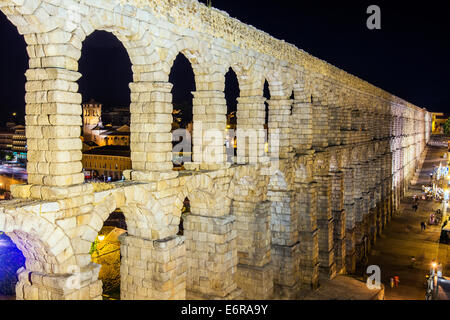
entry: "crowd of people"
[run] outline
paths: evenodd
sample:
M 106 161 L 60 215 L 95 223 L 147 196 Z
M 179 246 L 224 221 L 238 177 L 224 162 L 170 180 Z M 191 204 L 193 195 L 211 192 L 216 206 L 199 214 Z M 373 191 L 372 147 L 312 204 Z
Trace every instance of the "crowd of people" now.
M 422 221 L 421 224 L 421 231 L 425 231 L 428 223 L 428 225 L 438 225 L 442 222 L 443 216 L 441 209 L 438 209 L 434 212 L 430 213 L 428 222 Z M 416 195 L 413 196 L 412 210 L 416 213 L 419 207 L 419 197 Z M 422 196 L 422 200 L 425 200 L 423 194 Z

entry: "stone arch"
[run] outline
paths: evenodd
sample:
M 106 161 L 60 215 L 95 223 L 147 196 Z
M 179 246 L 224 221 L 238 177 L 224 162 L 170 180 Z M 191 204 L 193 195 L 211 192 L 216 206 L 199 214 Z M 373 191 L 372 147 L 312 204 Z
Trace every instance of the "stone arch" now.
M 149 63 L 148 58 L 151 57 L 155 49 L 153 40 L 147 24 L 143 22 L 141 23 L 132 23 L 132 18 L 120 11 L 126 11 L 125 6 L 119 5 L 112 11 L 96 8 L 90 8 L 89 14 L 83 17 L 79 27 L 75 33 L 79 37 L 79 41 L 82 42 L 95 31 L 106 31 L 112 33 L 123 45 L 126 49 L 132 64 L 139 65 Z
M 343 168 L 347 168 L 349 167 L 351 163 L 350 154 L 350 150 L 346 149 L 342 149 L 340 152 L 341 163 L 341 167 Z
M 148 239 L 162 239 L 171 235 L 174 231 L 171 223 L 171 219 L 172 212 L 167 212 L 161 203 L 150 191 L 147 185 L 136 185 L 123 188 L 123 190 L 113 191 L 110 197 L 102 203 L 105 205 L 109 202 L 109 207 L 106 211 L 112 208 L 111 212 L 116 208 L 121 209 L 124 214 L 127 221 L 128 233 L 133 236 Z M 103 218 L 108 218 L 104 213 Z M 115 208 L 111 205 L 115 203 Z
M 191 206 L 191 212 L 198 215 L 213 216 L 222 216 L 228 214 L 231 206 L 231 200 L 226 192 L 223 188 L 216 184 L 212 178 L 205 174 L 200 175 L 195 175 L 188 179 L 185 184 L 181 189 L 175 200 L 174 206 L 176 207 L 176 211 L 180 216 L 183 205 L 184 198 L 189 198 Z
M 279 170 L 277 170 L 270 178 L 268 185 L 268 189 L 271 190 L 277 191 L 286 190 L 288 189 L 288 185 L 285 178 L 284 174 Z
M 189 60 L 195 75 L 196 85 L 198 91 L 203 89 L 200 85 L 202 78 L 206 73 L 201 70 L 208 66 L 212 60 L 212 56 L 207 51 L 206 44 L 195 38 L 187 37 L 183 37 L 174 42 L 170 48 L 157 48 L 160 52 L 160 56 L 166 56 L 162 61 L 163 69 L 167 74 L 167 78 L 171 68 L 176 57 L 181 53 Z
M 333 152 L 330 155 L 329 169 L 331 172 L 335 172 L 339 171 L 341 166 L 340 167 L 339 160 L 339 156 L 337 153 Z
M 62 22 L 58 20 L 49 13 L 42 6 L 43 1 L 39 0 L 34 1 L 4 0 L 0 6 L 0 11 L 2 11 L 11 23 L 16 26 L 20 34 L 23 35 L 37 33 L 44 33 L 62 26 Z M 27 41 L 27 44 L 32 44 L 31 42 Z
M 155 42 L 147 24 L 143 22 L 135 24 L 131 22 L 133 18 L 129 18 L 126 14 L 122 15 L 122 12 L 116 10 L 126 11 L 125 6 L 117 6 L 114 12 L 101 9 L 96 7 L 91 9 L 89 14 L 83 17 L 78 27 L 74 33 L 81 47 L 84 40 L 96 31 L 105 31 L 110 33 L 119 40 L 125 49 L 132 65 L 133 82 L 142 82 L 146 76 L 145 72 L 154 71 L 148 70 L 145 66 L 159 61 L 159 57 L 156 52 Z M 130 84 L 131 95 L 139 93 L 138 89 Z
M 309 178 L 310 180 L 312 176 L 311 168 L 302 163 L 298 163 L 294 169 L 295 171 L 294 170 L 295 181 L 297 182 L 301 182 L 303 183 L 308 182 Z
M 255 57 L 248 56 L 235 52 L 234 52 L 229 55 L 229 60 L 226 65 L 225 68 L 227 71 L 229 67 L 235 72 L 238 78 L 239 84 L 241 87 L 244 83 L 248 84 L 250 79 L 252 78 L 248 76 L 254 71 Z
M 355 148 L 351 150 L 350 151 L 350 160 L 352 164 L 358 164 L 360 161 L 360 157 L 361 153 L 359 149 L 360 148 Z
M 245 199 L 251 199 L 251 201 L 255 201 L 262 200 L 264 193 L 262 189 L 258 187 L 257 178 L 249 175 L 241 177 L 237 180 L 233 179 L 230 185 L 229 192 L 229 197 L 234 200 L 239 200 L 241 201 Z
M 297 76 L 298 73 L 289 66 L 283 66 L 280 78 L 281 80 L 281 88 L 282 96 L 286 97 L 289 99 L 294 93 L 294 97 L 295 99 L 295 94 L 294 90 L 296 85 L 299 86 L 299 80 Z
M 255 65 L 257 61 L 254 57 L 246 55 L 243 53 L 234 52 L 229 55 L 229 59 L 226 65 L 226 69 L 231 68 L 237 75 L 241 92 L 241 97 L 253 96 L 256 94 L 261 95 L 258 90 L 261 90 L 261 83 L 260 83 L 262 76 L 260 72 L 256 69 Z
M 29 213 L 16 212 L 13 214 L 4 213 L 0 214 L 0 230 L 6 233 L 16 245 L 18 249 L 22 252 L 26 260 L 25 264 L 27 272 L 37 272 L 49 274 L 56 274 L 67 273 L 70 267 L 77 264 L 71 240 L 61 228 L 42 217 L 37 216 Z
M 268 176 L 261 175 L 261 170 L 256 167 L 252 166 L 243 166 L 236 170 L 229 184 L 228 189 L 226 193 L 231 200 L 235 200 L 238 199 L 242 201 L 245 198 L 251 199 L 253 201 L 264 201 L 266 197 L 267 191 L 267 187 L 269 179 Z
M 269 89 L 271 96 L 272 97 L 277 96 L 281 96 L 281 97 L 285 95 L 285 89 L 283 86 L 283 81 L 282 72 L 276 69 L 270 68 L 266 68 L 263 73 L 262 75 L 261 82 L 261 87 L 265 86 L 264 85 L 264 82 L 267 81 L 269 85 Z
M 316 156 L 314 160 L 314 168 L 313 168 L 315 176 L 316 175 L 323 175 L 328 173 L 329 169 L 329 160 L 322 156 Z
M 370 161 L 374 159 L 376 153 L 375 148 L 375 144 L 372 143 L 367 146 L 367 160 Z
M 298 70 L 291 72 L 292 82 L 292 89 L 294 93 L 295 100 L 306 101 L 310 101 L 306 98 L 308 98 L 307 85 L 307 80 L 305 75 L 302 71 Z

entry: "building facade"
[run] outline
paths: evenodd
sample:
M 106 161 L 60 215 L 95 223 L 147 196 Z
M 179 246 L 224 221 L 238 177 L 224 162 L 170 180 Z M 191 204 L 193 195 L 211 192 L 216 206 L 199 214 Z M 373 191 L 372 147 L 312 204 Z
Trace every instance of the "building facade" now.
M 0 131 L 0 150 L 7 151 L 11 151 L 12 149 L 13 141 L 13 137 L 14 133 L 11 129 L 7 128 L 5 128 Z
M 450 117 L 450 114 L 446 113 L 432 113 L 432 133 L 435 134 L 444 134 L 444 125 Z
M 115 181 L 123 179 L 123 171 L 131 169 L 130 149 L 119 145 L 112 146 L 112 145 L 95 148 L 84 152 L 82 161 L 86 179 L 98 179 L 104 181 Z

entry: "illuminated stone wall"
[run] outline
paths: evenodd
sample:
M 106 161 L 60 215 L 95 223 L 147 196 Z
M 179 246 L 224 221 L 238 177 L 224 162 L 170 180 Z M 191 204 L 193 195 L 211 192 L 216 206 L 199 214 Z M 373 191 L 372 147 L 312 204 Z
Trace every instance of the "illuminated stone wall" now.
M 121 242 L 121 299 L 247 299 L 293 298 L 342 272 L 353 272 L 357 261 L 365 256 L 395 211 L 420 162 L 431 131 L 431 118 L 429 113 L 296 48 L 195 1 L 138 1 L 0 0 L 0 8 L 24 37 L 29 57 L 29 69 L 26 73 L 26 127 L 28 150 L 28 184 L 12 187 L 14 200 L 0 203 L 0 230 L 8 234 L 26 258 L 26 267 L 21 270 L 16 290 L 18 299 L 101 299 L 101 283 L 98 279 L 99 266 L 91 262 L 90 247 L 109 214 L 119 207 L 125 214 L 128 231 Z M 78 92 L 78 64 L 84 39 L 97 29 L 113 33 L 124 45 L 132 62 L 131 105 L 131 152 L 132 170 L 125 172 L 126 181 L 107 186 L 84 183 L 80 134 L 82 122 L 81 96 Z M 186 164 L 186 172 L 172 171 L 172 86 L 168 80 L 173 60 L 181 51 L 193 66 L 197 90 L 194 94 L 193 162 Z M 248 144 L 238 138 L 237 165 L 206 161 L 202 156 L 205 148 L 214 149 L 217 157 L 225 154 L 226 103 L 224 95 L 225 75 L 230 66 L 237 73 L 240 89 L 237 116 L 237 130 L 255 130 L 255 138 Z M 265 78 L 270 86 L 268 135 L 278 133 L 278 140 L 269 135 L 270 154 L 258 147 L 264 143 L 265 98 L 262 91 Z M 187 196 L 191 202 L 191 213 L 186 219 L 184 236 L 177 236 L 183 201 Z M 209 140 L 205 133 L 212 128 L 220 139 Z

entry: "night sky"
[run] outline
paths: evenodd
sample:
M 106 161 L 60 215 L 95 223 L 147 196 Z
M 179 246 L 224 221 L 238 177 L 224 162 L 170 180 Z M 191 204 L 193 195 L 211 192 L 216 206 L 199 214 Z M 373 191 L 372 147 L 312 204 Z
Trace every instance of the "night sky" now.
M 425 107 L 431 111 L 450 111 L 450 21 L 447 17 L 450 7 L 449 1 L 408 2 L 404 1 L 379 2 L 362 0 L 357 2 L 341 1 L 330 2 L 318 1 L 265 1 L 247 0 L 243 1 L 213 0 L 212 6 L 228 12 L 231 16 L 267 32 L 273 36 L 291 43 L 311 54 L 421 107 Z M 125 50 L 118 40 L 106 32 L 96 32 L 84 41 L 79 69 L 83 76 L 79 81 L 83 101 L 94 99 L 105 104 L 106 107 L 119 106 L 128 106 L 130 102 L 128 84 L 132 79 L 130 62 Z M 0 13 L 0 39 L 2 46 L 0 53 L 0 104 L 6 113 L 2 120 L 10 118 L 12 112 L 18 112 L 17 119 L 24 116 L 24 73 L 27 67 L 27 56 L 24 40 L 4 16 Z M 174 102 L 181 105 L 193 103 L 191 93 L 195 88 L 192 71 L 187 61 L 182 57 L 176 60 L 170 80 L 174 83 Z M 367 15 L 366 10 L 370 4 L 380 5 L 382 15 L 382 30 L 369 30 L 366 26 Z M 227 75 L 226 90 L 230 110 L 235 109 L 235 99 L 238 93 L 234 76 Z

